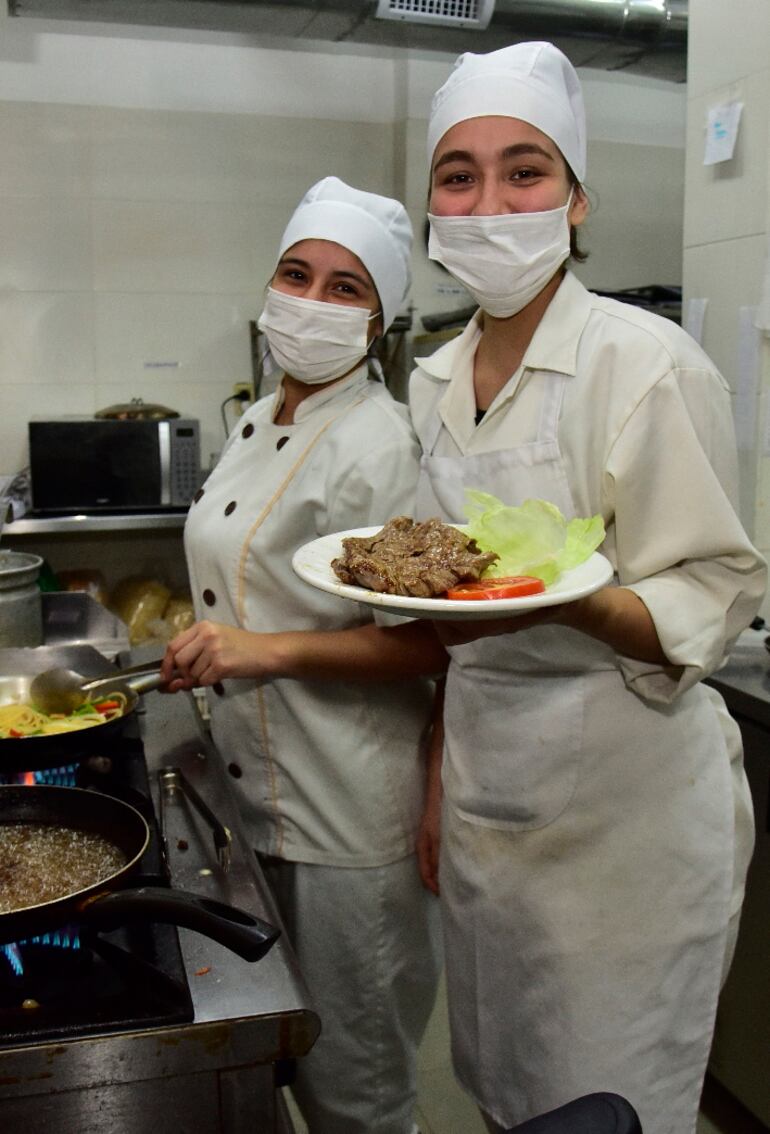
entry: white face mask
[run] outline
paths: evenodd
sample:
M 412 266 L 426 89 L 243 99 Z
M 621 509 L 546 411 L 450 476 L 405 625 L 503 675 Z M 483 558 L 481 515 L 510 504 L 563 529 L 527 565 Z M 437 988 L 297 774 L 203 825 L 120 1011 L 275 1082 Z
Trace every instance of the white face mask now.
M 368 309 L 306 299 L 268 288 L 263 310 L 257 325 L 265 335 L 273 358 L 287 374 L 306 384 L 320 384 L 341 377 L 363 360 L 369 347 L 368 332 L 369 322 L 379 314 L 370 315 Z
M 547 211 L 486 216 L 438 216 L 430 214 L 429 256 L 443 265 L 473 296 L 485 312 L 497 318 L 509 317 L 523 309 L 542 289 L 570 254 L 570 232 L 568 214 L 572 199 L 571 193 L 566 206 Z

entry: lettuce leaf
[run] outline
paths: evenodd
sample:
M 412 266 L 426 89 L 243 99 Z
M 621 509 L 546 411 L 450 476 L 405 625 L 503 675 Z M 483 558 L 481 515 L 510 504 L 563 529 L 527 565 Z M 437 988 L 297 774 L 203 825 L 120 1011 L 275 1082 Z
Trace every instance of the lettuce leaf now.
M 519 575 L 528 575 L 540 578 L 547 585 L 554 583 L 563 571 L 573 568 L 586 560 L 604 540 L 605 530 L 601 515 L 567 521 L 556 506 L 544 500 L 530 499 L 518 507 L 508 506 L 494 496 L 480 491 L 466 490 L 467 534 L 474 539 L 482 551 L 495 551 L 500 558 L 484 573 L 484 577 Z

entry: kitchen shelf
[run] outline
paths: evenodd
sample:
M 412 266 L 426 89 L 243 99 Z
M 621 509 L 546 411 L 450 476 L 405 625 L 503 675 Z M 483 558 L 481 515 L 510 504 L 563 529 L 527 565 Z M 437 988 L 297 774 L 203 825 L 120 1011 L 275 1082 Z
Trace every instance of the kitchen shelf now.
M 23 536 L 62 533 L 70 534 L 83 533 L 171 529 L 181 530 L 185 522 L 187 510 L 173 512 L 99 515 L 91 514 L 78 514 L 65 516 L 35 517 L 25 516 L 7 523 L 3 529 L 3 539 L 9 541 L 15 536 Z

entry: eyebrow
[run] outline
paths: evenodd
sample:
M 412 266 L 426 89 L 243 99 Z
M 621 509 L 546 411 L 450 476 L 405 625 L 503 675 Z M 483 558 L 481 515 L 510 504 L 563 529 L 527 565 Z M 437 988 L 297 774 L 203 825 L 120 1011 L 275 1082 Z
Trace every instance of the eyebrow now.
M 369 288 L 373 286 L 370 282 L 360 275 L 352 271 L 339 269 L 332 271 L 331 275 L 338 279 L 351 279 L 356 281 L 364 287 Z M 295 265 L 310 271 L 312 271 L 312 267 L 308 262 L 296 257 L 282 257 L 279 261 L 278 266 Z
M 506 159 L 531 154 L 536 154 L 543 157 L 552 163 L 555 159 L 547 150 L 535 143 L 517 143 L 504 148 L 500 154 L 501 158 Z M 475 157 L 470 151 L 462 150 L 453 150 L 446 153 L 437 161 L 434 167 L 434 172 L 445 165 L 457 162 L 475 162 Z

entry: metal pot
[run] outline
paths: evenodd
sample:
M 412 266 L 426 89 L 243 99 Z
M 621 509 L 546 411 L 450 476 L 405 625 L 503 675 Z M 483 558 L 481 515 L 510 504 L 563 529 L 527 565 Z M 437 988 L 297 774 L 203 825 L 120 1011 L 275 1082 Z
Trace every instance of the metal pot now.
M 140 398 L 133 398 L 129 403 L 115 404 L 97 411 L 94 415 L 96 419 L 121 420 L 149 420 L 153 421 L 174 419 L 180 416 L 179 412 L 159 404 L 146 403 Z
M 0 648 L 13 647 L 36 647 L 41 645 L 43 640 L 42 602 L 37 580 L 44 561 L 41 557 L 33 554 L 4 551 L 0 550 Z

